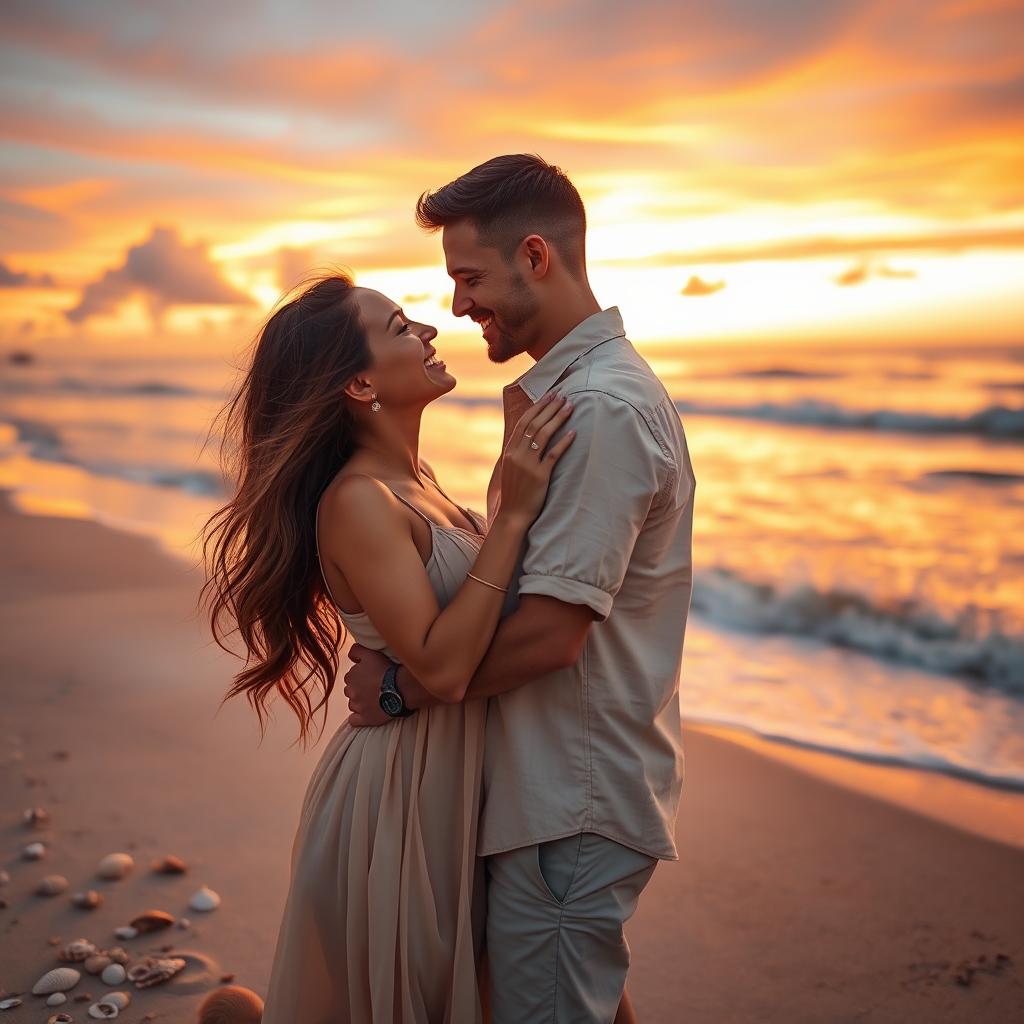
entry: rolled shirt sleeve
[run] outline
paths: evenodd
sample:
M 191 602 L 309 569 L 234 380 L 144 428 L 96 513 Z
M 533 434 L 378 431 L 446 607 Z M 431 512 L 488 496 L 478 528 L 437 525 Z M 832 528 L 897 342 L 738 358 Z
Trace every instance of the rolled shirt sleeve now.
M 575 408 L 563 430 L 576 429 L 577 437 L 555 466 L 543 509 L 529 530 L 518 588 L 519 594 L 539 594 L 592 608 L 599 622 L 607 617 L 624 578 L 636 540 L 665 482 L 669 468 L 666 456 L 641 413 L 628 402 L 597 390 L 570 393 Z

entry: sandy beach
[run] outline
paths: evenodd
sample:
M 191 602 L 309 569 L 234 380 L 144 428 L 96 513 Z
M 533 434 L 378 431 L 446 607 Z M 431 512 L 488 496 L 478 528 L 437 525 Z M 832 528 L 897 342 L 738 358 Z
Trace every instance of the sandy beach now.
M 291 841 L 307 777 L 322 747 L 300 751 L 293 722 L 280 711 L 261 746 L 255 714 L 239 700 L 217 709 L 237 662 L 214 645 L 194 605 L 202 577 L 145 539 L 83 520 L 19 515 L 5 498 L 0 509 L 0 628 L 4 726 L 0 742 L 3 848 L 0 863 L 11 879 L 0 891 L 0 985 L 5 993 L 29 993 L 37 978 L 56 965 L 55 946 L 83 936 L 104 947 L 118 944 L 112 931 L 146 909 L 160 909 L 192 923 L 120 942 L 133 957 L 171 946 L 189 965 L 167 984 L 135 992 L 123 1019 L 191 1022 L 203 995 L 228 976 L 263 995 L 285 892 Z M 824 755 L 775 751 L 726 732 L 686 729 L 687 780 L 678 825 L 679 863 L 661 863 L 628 931 L 633 954 L 630 988 L 643 1022 L 722 1024 L 729 1022 L 1007 1022 L 1024 1019 L 1024 850 L 1018 845 L 1024 804 L 1019 795 L 987 790 L 926 773 L 861 767 Z M 95 879 L 96 863 L 114 850 L 132 854 L 136 868 L 120 882 Z M 52 1012 L 39 996 L 28 995 L 3 1020 L 44 1021 Z M 187 910 L 188 898 L 203 884 L 221 894 L 221 906 L 206 914 Z M 69 880 L 68 892 L 50 899 L 33 894 L 39 879 L 56 872 Z M 169 853 L 190 865 L 185 875 L 154 875 L 149 864 Z M 70 905 L 70 894 L 90 887 L 103 893 L 103 906 L 86 912 Z M 36 806 L 50 812 L 43 828 L 24 825 L 22 812 Z M 37 839 L 48 845 L 42 861 L 22 860 L 21 848 Z M 106 992 L 100 979 L 86 976 L 70 994 Z M 331 709 L 324 735 L 334 731 L 345 713 L 340 698 Z M 77 1020 L 87 1019 L 86 1004 L 68 1002 Z

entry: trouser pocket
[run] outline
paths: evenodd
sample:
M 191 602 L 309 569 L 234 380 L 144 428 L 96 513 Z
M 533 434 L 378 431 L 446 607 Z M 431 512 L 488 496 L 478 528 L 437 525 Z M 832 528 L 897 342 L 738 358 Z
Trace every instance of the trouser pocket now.
M 548 893 L 557 903 L 562 904 L 566 901 L 577 875 L 583 836 L 579 834 L 536 844 L 537 865 L 540 879 Z

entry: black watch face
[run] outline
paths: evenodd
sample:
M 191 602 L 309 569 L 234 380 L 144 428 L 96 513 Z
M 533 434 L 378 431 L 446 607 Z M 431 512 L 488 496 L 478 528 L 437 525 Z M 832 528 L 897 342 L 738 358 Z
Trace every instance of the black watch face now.
M 395 692 L 385 691 L 380 694 L 380 706 L 389 716 L 399 716 L 404 709 L 402 698 Z

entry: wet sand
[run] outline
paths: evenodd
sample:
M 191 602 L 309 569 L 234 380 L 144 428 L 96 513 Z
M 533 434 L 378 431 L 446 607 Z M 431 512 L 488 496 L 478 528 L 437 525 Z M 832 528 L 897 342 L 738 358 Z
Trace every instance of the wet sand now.
M 88 937 L 100 946 L 123 945 L 132 955 L 170 945 L 189 961 L 184 974 L 162 986 L 136 992 L 123 1020 L 192 1021 L 203 994 L 228 975 L 263 995 L 286 888 L 289 852 L 304 785 L 322 746 L 301 752 L 289 713 L 278 711 L 262 746 L 254 713 L 241 700 L 217 707 L 237 662 L 215 646 L 195 609 L 200 573 L 162 554 L 154 542 L 85 521 L 20 515 L 0 501 L 0 672 L 4 728 L 0 734 L 0 864 L 12 877 L 0 892 L 0 983 L 5 992 L 26 992 L 56 961 L 53 941 Z M 1023 801 L 921 772 L 859 771 L 841 759 L 805 752 L 793 755 L 723 730 L 686 729 L 687 777 L 678 826 L 681 862 L 660 864 L 628 931 L 633 956 L 630 989 L 644 1022 L 1001 1022 L 1024 1018 L 1024 849 L 977 833 L 1020 835 Z M 191 924 L 117 943 L 112 930 L 150 907 L 191 919 Z M 133 854 L 136 870 L 117 883 L 95 879 L 99 858 L 118 850 Z M 3 1020 L 44 1021 L 53 1011 L 28 994 Z M 221 907 L 207 914 L 187 910 L 188 897 L 204 883 L 222 895 Z M 54 872 L 68 877 L 69 892 L 51 899 L 32 895 L 37 881 Z M 152 875 L 149 862 L 171 852 L 189 863 L 185 876 Z M 102 892 L 105 903 L 93 912 L 72 908 L 69 894 L 89 887 Z M 52 815 L 47 827 L 33 830 L 22 823 L 22 811 L 38 805 Z M 50 844 L 43 861 L 21 860 L 20 849 L 37 838 Z M 109 990 L 100 980 L 86 975 L 71 994 Z M 325 737 L 339 724 L 344 713 L 339 700 L 329 716 Z M 85 1021 L 88 1003 L 63 1006 Z

